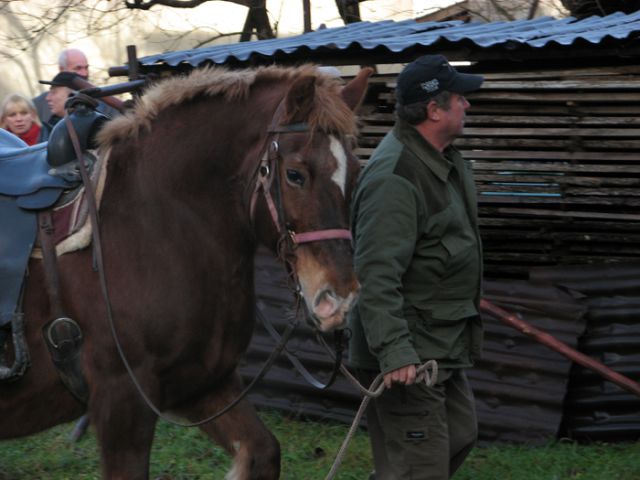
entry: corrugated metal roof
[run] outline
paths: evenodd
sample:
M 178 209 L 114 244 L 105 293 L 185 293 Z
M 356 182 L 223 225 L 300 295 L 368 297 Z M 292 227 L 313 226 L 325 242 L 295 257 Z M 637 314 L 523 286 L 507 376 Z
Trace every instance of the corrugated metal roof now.
M 425 52 L 429 47 L 480 50 L 491 48 L 512 51 L 519 48 L 539 49 L 577 45 L 599 45 L 607 41 L 619 42 L 639 39 L 640 27 L 640 11 L 630 14 L 616 13 L 603 17 L 595 16 L 580 20 L 570 17 L 559 19 L 545 17 L 507 22 L 465 23 L 459 21 L 439 22 L 418 22 L 414 20 L 369 22 L 360 22 L 341 27 L 321 29 L 313 32 L 291 37 L 214 46 L 166 53 L 144 57 L 140 61 L 143 66 L 190 66 L 195 67 L 212 64 L 264 62 L 266 58 L 293 61 L 311 56 L 336 52 L 363 55 L 382 52 L 398 54 L 419 49 Z

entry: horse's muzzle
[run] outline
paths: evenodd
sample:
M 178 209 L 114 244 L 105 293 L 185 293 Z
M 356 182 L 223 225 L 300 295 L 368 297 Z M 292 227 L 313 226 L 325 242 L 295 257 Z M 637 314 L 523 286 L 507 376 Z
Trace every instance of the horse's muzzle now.
M 318 329 L 322 332 L 327 332 L 346 327 L 346 316 L 356 299 L 358 293 L 352 292 L 345 298 L 339 296 L 331 289 L 325 288 L 319 290 L 313 299 L 309 308 L 313 315 Z

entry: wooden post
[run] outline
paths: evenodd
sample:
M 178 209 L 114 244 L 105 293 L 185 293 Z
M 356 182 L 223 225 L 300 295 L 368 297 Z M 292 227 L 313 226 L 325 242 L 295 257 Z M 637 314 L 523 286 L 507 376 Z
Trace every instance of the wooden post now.
M 139 63 L 137 57 L 137 50 L 135 45 L 127 45 L 127 51 L 128 77 L 130 81 L 137 80 L 140 78 L 140 72 Z
M 515 315 L 506 311 L 484 299 L 480 300 L 480 309 L 518 330 L 522 333 L 565 356 L 576 363 L 597 373 L 601 376 L 630 392 L 640 397 L 640 384 L 614 371 L 600 362 L 579 352 L 547 333 L 538 329 Z
M 302 0 L 303 2 L 303 7 L 304 29 L 304 33 L 307 33 L 312 31 L 311 26 L 311 9 L 310 0 Z

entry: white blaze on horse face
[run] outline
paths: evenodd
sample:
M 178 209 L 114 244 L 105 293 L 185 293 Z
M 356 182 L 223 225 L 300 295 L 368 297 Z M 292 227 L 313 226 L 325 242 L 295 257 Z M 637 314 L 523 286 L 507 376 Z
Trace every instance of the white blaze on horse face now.
M 343 195 L 345 195 L 347 170 L 347 155 L 342 145 L 338 139 L 333 136 L 330 136 L 330 150 L 337 162 L 337 168 L 331 178 L 339 187 Z

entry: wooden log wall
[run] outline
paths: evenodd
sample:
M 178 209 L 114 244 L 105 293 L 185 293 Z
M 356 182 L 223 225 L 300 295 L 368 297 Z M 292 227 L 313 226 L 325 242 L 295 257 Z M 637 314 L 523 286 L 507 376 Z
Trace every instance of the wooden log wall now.
M 485 82 L 481 90 L 467 96 L 473 107 L 468 111 L 465 134 L 454 143 L 473 164 L 478 193 L 479 210 L 487 276 L 499 278 L 525 278 L 530 267 L 621 262 L 640 259 L 640 66 L 610 66 L 561 70 L 485 73 Z M 364 165 L 382 137 L 393 125 L 395 75 L 378 75 L 372 79 L 370 91 L 362 110 L 362 124 L 358 153 Z

